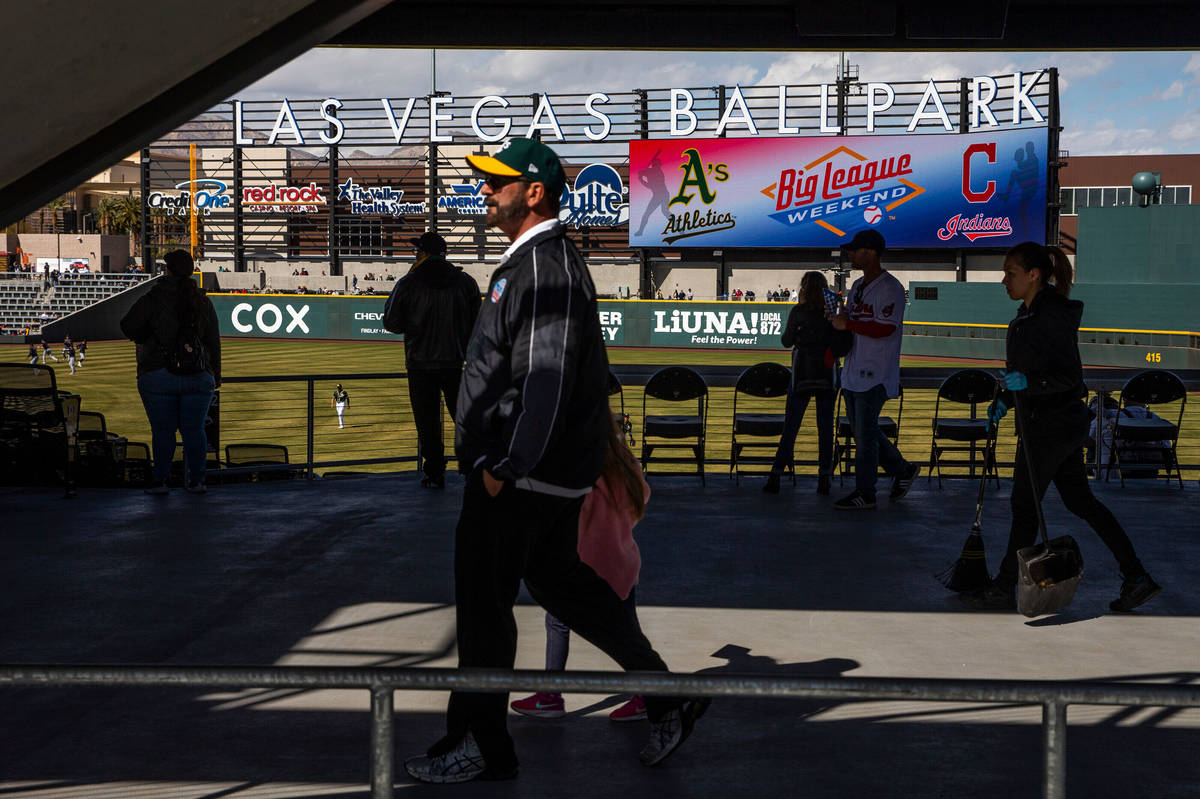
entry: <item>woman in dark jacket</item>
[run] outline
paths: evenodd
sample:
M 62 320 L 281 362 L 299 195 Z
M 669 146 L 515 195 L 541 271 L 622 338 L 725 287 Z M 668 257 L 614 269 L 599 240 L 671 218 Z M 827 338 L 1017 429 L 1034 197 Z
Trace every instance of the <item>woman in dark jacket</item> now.
M 834 351 L 839 343 L 848 350 L 850 333 L 835 331 L 826 314 L 824 295 L 827 283 L 821 272 L 811 271 L 804 274 L 799 291 L 799 303 L 791 309 L 781 336 L 782 345 L 792 348 L 792 381 L 786 402 L 784 427 L 771 471 L 762 489 L 768 493 L 778 493 L 781 473 L 794 459 L 795 440 L 810 399 L 815 399 L 816 405 L 818 440 L 818 494 L 829 494 L 832 465 L 834 398 Z
M 205 424 L 215 388 L 220 385 L 221 365 L 221 347 L 217 317 L 212 303 L 192 279 L 193 260 L 187 251 L 177 250 L 165 254 L 166 272 L 147 293 L 137 300 L 121 322 L 122 332 L 136 343 L 138 387 L 152 431 L 153 481 L 147 492 L 153 494 L 168 494 L 167 482 L 174 454 L 176 429 L 180 434 L 184 451 L 186 490 L 193 493 L 205 493 L 206 445 Z
M 1015 589 L 1018 573 L 1016 551 L 1035 542 L 1038 530 L 1033 484 L 1040 499 L 1053 481 L 1067 509 L 1090 525 L 1117 559 L 1123 578 L 1119 597 L 1109 604 L 1113 611 L 1130 611 L 1162 591 L 1142 565 L 1128 536 L 1108 508 L 1094 496 L 1088 483 L 1083 455 L 1091 415 L 1083 401 L 1085 394 L 1077 337 L 1084 304 L 1068 298 L 1073 275 L 1071 265 L 1062 249 L 1026 242 L 1015 246 L 1005 257 L 1003 282 L 1010 298 L 1022 302 L 1007 332 L 1007 371 L 1003 378 L 1005 392 L 989 407 L 989 425 L 995 426 L 1014 403 L 1013 392 L 1021 392 L 1020 429 L 1023 435 L 1016 452 L 1011 500 L 1012 522 L 1007 551 L 993 584 L 982 592 L 963 595 L 968 604 L 979 609 L 1015 609 Z M 1035 476 L 1031 481 L 1024 450 L 1029 450 Z

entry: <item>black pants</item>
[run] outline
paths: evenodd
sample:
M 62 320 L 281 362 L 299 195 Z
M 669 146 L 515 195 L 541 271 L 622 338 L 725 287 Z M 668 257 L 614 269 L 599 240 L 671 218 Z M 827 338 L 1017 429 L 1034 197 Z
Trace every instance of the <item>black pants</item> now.
M 1061 441 L 1034 439 L 1029 447 L 1034 465 L 1038 497 L 1044 497 L 1050 482 L 1054 483 L 1067 509 L 1087 523 L 1098 535 L 1114 556 L 1125 578 L 1136 578 L 1145 571 L 1128 536 L 1109 509 L 1094 496 L 1088 482 L 1083 457 L 1083 440 L 1069 440 Z M 1027 445 L 1021 441 L 1016 452 L 1011 501 L 1012 521 L 1008 546 L 996 582 L 1016 584 L 1018 572 L 1016 550 L 1035 544 L 1039 534 L 1033 491 L 1023 448 Z
M 422 461 L 421 467 L 427 476 L 440 477 L 444 474 L 446 465 L 441 407 L 443 395 L 451 420 L 455 415 L 462 370 L 458 367 L 442 369 L 410 369 L 408 373 L 409 396 L 418 436 Z
M 818 474 L 827 476 L 832 473 L 834 394 L 833 390 L 818 390 L 789 393 L 786 399 L 784 428 L 771 470 L 773 474 L 781 474 L 794 460 L 795 441 L 810 399 L 815 399 L 816 413 L 816 424 L 818 435 Z
M 578 518 L 583 498 L 562 498 L 516 489 L 509 484 L 493 499 L 483 486 L 480 470 L 468 475 L 455 543 L 455 583 L 459 668 L 513 668 L 517 643 L 517 629 L 512 610 L 522 578 L 534 599 L 576 633 L 609 655 L 625 670 L 667 671 L 665 664 L 640 629 L 633 603 L 624 603 L 604 580 L 578 558 L 577 550 Z M 431 757 L 449 751 L 470 731 L 473 735 L 490 769 L 507 770 L 517 765 L 516 751 L 507 729 L 507 693 L 477 693 L 452 691 L 447 714 L 447 735 L 428 750 Z M 681 703 L 678 698 L 646 697 L 648 717 L 654 722 Z

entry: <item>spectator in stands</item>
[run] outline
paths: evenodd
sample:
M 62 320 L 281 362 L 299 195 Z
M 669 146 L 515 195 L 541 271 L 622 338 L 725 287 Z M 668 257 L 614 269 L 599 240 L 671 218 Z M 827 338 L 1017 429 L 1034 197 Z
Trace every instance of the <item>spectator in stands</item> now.
M 153 482 L 147 493 L 162 495 L 168 493 L 167 483 L 175 448 L 175 433 L 179 431 L 183 444 L 185 468 L 185 489 L 193 493 L 204 493 L 207 445 L 205 423 L 214 391 L 221 383 L 221 347 L 217 316 L 211 301 L 192 279 L 194 262 L 186 250 L 173 250 L 165 255 L 166 276 L 136 301 L 121 322 L 122 332 L 136 343 L 138 387 L 152 431 Z
M 904 302 L 903 284 L 882 268 L 881 257 L 885 249 L 885 239 L 875 229 L 860 230 L 845 246 L 854 268 L 862 270 L 863 274 L 852 286 L 847 311 L 832 318 L 836 330 L 850 330 L 853 334 L 853 345 L 847 357 L 842 375 L 842 388 L 846 401 L 847 416 L 855 438 L 855 491 L 833 504 L 837 509 L 872 509 L 876 507 L 876 484 L 879 465 L 893 478 L 889 499 L 897 502 L 908 492 L 920 468 L 906 461 L 893 443 L 879 430 L 878 417 L 886 401 L 899 395 L 899 368 Z
M 664 299 L 663 296 L 661 289 L 657 289 L 659 290 L 656 290 L 656 300 L 660 300 Z
M 1091 526 L 1115 557 L 1123 578 L 1118 598 L 1108 605 L 1112 611 L 1128 612 L 1155 597 L 1162 589 L 1145 570 L 1126 532 L 1108 508 L 1093 495 L 1087 479 L 1083 455 L 1091 414 L 1082 399 L 1086 394 L 1077 337 L 1084 304 L 1068 298 L 1073 277 L 1071 264 L 1062 249 L 1025 241 L 1010 250 L 1005 258 L 1003 284 L 1010 299 L 1022 301 L 1007 333 L 1005 391 L 988 409 L 989 426 L 995 426 L 1015 402 L 1014 392 L 1019 392 L 1021 403 L 1018 429 L 1021 434 L 1015 459 L 1011 498 L 1012 521 L 1007 549 L 995 579 L 986 590 L 962 596 L 970 607 L 989 610 L 1016 609 L 1015 593 L 1018 576 L 1017 550 L 1035 543 L 1039 527 L 1034 491 L 1040 499 L 1053 481 L 1066 508 Z
M 686 299 L 691 302 L 694 298 L 693 292 L 691 288 L 687 289 L 687 294 Z
M 298 269 L 294 269 L 292 275 L 295 276 L 299 276 L 300 273 Z
M 779 493 L 780 477 L 787 466 L 792 464 L 796 437 L 810 400 L 815 400 L 818 438 L 818 494 L 829 495 L 832 464 L 834 417 L 834 383 L 836 358 L 848 352 L 853 340 L 850 331 L 836 331 L 827 317 L 824 298 L 827 281 L 819 271 L 808 271 L 802 278 L 800 296 L 804 299 L 791 309 L 781 335 L 782 346 L 792 347 L 792 378 L 786 402 L 784 428 L 771 470 L 763 489 L 766 493 Z
M 408 274 L 395 285 L 384 307 L 383 326 L 391 332 L 404 335 L 409 395 L 422 458 L 423 488 L 444 489 L 446 463 L 441 409 L 443 398 L 451 419 L 455 418 L 459 388 L 467 346 L 481 303 L 480 287 L 470 275 L 446 261 L 446 241 L 435 232 L 429 231 L 409 241 L 415 249 L 416 259 Z

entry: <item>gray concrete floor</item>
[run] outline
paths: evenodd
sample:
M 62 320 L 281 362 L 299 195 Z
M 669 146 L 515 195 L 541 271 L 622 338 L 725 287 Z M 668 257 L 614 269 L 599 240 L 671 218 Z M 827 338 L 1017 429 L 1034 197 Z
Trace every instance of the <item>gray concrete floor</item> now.
M 905 502 L 866 513 L 835 512 L 808 479 L 774 497 L 759 492 L 759 481 L 652 477 L 654 497 L 637 535 L 645 560 L 638 595 L 642 624 L 673 670 L 803 675 L 1071 679 L 1200 683 L 1200 599 L 1194 589 L 1200 556 L 1200 491 L 1193 480 L 1183 492 L 1156 482 L 1096 487 L 1124 524 L 1165 593 L 1134 615 L 1106 612 L 1120 582 L 1114 563 L 1100 541 L 1065 512 L 1051 490 L 1047 517 L 1053 532 L 1074 532 L 1085 553 L 1086 576 L 1068 612 L 1031 621 L 1016 614 L 969 613 L 931 577 L 955 559 L 973 516 L 974 485 L 959 481 L 928 485 L 923 477 Z M 0 663 L 455 665 L 451 552 L 462 481 L 455 476 L 444 493 L 422 491 L 411 474 L 353 479 L 215 487 L 207 496 L 85 489 L 70 502 L 54 489 L 0 489 L 5 555 L 0 564 Z M 1034 796 L 1040 788 L 1040 708 L 906 703 L 718 699 L 683 748 L 660 768 L 644 769 L 635 762 L 645 725 L 612 725 L 604 716 L 621 698 L 570 695 L 565 720 L 509 719 L 523 764 L 517 781 L 449 786 L 411 786 L 398 766 L 403 794 L 482 796 Z M 0 796 L 39 799 L 70 797 L 329 797 L 367 795 L 369 732 L 366 692 L 0 687 Z M 1072 707 L 1068 740 L 1068 783 L 1071 796 L 1200 796 L 1200 711 Z M 441 732 L 445 694 L 398 692 L 395 735 L 398 761 L 423 750 Z M 516 609 L 521 632 L 518 667 L 541 668 L 544 638 L 541 610 L 526 601 Z M 994 569 L 1007 535 L 1007 483 L 987 495 L 983 530 Z M 603 655 L 575 638 L 570 668 L 614 669 Z

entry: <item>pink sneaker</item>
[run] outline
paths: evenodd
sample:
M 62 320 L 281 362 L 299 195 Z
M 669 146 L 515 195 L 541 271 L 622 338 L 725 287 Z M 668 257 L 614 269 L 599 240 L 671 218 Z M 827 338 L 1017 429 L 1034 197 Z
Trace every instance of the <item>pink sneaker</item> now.
M 524 715 L 537 718 L 559 718 L 565 716 L 565 706 L 561 694 L 545 693 L 536 693 L 524 699 L 513 701 L 510 706 L 515 711 Z
M 616 709 L 609 715 L 609 719 L 614 722 L 623 722 L 643 720 L 647 717 L 646 707 L 643 698 L 639 695 L 634 695 L 629 701 Z

